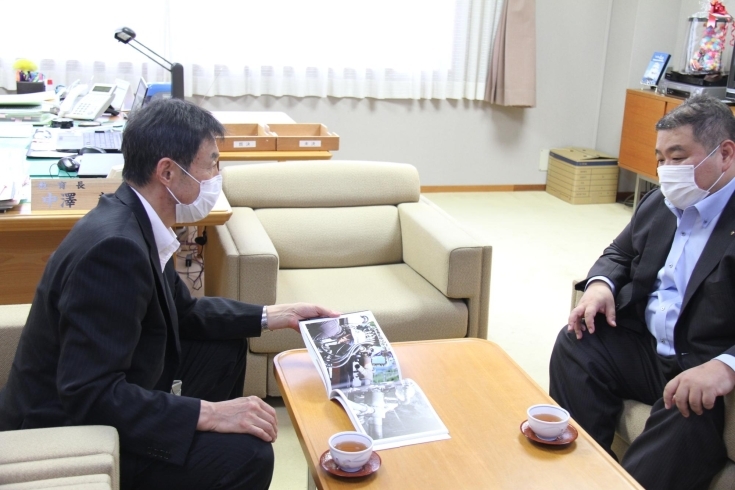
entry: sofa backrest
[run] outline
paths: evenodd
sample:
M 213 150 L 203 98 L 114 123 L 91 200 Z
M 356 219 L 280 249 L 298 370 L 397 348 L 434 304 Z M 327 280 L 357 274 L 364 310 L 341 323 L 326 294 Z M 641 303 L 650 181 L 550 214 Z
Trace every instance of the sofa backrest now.
M 21 334 L 26 322 L 30 309 L 31 304 L 18 304 L 14 305 L 0 305 L 0 388 L 4 387 L 7 381 L 12 365 Z
M 223 169 L 223 190 L 231 206 L 252 208 L 271 239 L 279 255 L 280 269 L 339 267 L 350 267 L 402 262 L 401 231 L 397 205 L 406 202 L 418 202 L 420 195 L 420 184 L 417 170 L 412 165 L 382 162 L 344 161 L 304 161 L 231 166 Z

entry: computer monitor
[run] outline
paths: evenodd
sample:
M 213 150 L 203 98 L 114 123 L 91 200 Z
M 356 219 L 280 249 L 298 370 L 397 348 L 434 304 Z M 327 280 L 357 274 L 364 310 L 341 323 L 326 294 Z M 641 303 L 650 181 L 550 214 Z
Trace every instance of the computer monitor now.
M 143 77 L 141 77 L 136 91 L 134 97 L 132 105 L 130 111 L 131 113 L 138 109 L 142 107 L 145 100 L 148 89 L 148 85 Z

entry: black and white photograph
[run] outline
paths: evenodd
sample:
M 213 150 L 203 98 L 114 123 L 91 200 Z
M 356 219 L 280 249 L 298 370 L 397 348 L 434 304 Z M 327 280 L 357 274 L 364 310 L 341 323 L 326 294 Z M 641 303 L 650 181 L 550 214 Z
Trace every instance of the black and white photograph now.
M 415 436 L 425 433 L 446 432 L 446 428 L 439 418 L 421 389 L 413 380 L 405 379 L 391 383 L 353 388 L 342 390 L 344 397 L 351 410 L 356 416 L 364 431 L 375 440 L 383 440 L 410 435 Z
M 400 379 L 400 371 L 393 352 L 370 312 L 359 312 L 321 321 L 305 322 L 305 326 L 316 350 L 326 367 L 332 389 L 344 389 L 371 385 L 375 383 L 392 382 Z

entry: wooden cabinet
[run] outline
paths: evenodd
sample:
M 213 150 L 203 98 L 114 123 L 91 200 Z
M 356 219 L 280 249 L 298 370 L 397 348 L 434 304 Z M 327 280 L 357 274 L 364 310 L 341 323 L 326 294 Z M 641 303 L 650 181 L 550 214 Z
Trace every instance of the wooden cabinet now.
M 657 134 L 655 126 L 659 119 L 683 103 L 684 99 L 660 95 L 649 90 L 627 89 L 618 165 L 622 168 L 633 172 L 646 180 L 657 182 L 655 147 Z
M 647 91 L 628 89 L 626 97 L 618 165 L 622 168 L 643 176 L 656 180 L 656 166 L 655 147 L 657 134 L 655 126 L 658 121 L 667 111 L 667 103 L 670 98 Z

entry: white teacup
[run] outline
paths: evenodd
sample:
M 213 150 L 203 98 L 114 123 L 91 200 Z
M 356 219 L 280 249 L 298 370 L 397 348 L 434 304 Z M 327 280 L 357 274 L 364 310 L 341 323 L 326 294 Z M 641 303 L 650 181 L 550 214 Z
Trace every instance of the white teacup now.
M 527 409 L 528 423 L 531 429 L 539 439 L 550 441 L 557 439 L 564 431 L 568 426 L 570 415 L 565 409 L 551 404 L 540 404 L 531 406 Z
M 355 431 L 348 431 L 334 434 L 329 440 L 330 454 L 337 465 L 342 471 L 349 472 L 357 472 L 367 463 L 372 453 L 373 441 L 371 437 Z

